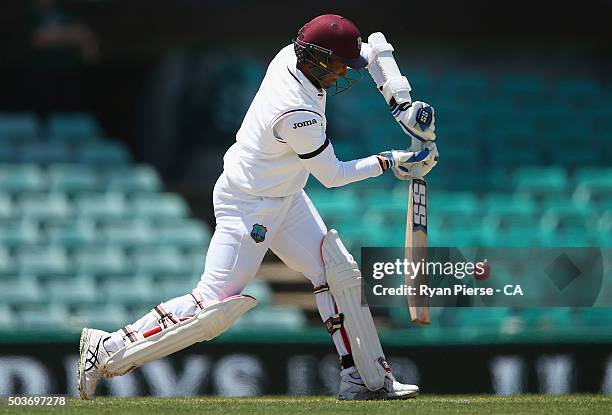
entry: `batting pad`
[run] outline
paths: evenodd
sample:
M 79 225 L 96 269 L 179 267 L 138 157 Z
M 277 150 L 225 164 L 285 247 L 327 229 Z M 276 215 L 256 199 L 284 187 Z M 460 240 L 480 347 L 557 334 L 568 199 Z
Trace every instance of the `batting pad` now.
M 245 295 L 237 295 L 204 307 L 198 314 L 191 318 L 174 325 L 151 336 L 127 345 L 109 357 L 105 365 L 105 370 L 108 377 L 123 375 L 136 368 L 151 361 L 162 358 L 190 346 L 194 343 L 211 340 L 224 332 L 241 316 L 251 309 L 256 306 L 257 302 L 255 298 Z
M 322 254 L 325 265 L 327 281 L 340 312 L 344 314 L 344 326 L 348 335 L 354 363 L 366 386 L 373 391 L 380 389 L 383 385 L 388 368 L 369 308 L 361 305 L 361 274 L 356 263 L 340 239 L 336 230 L 332 229 L 326 235 L 322 244 Z

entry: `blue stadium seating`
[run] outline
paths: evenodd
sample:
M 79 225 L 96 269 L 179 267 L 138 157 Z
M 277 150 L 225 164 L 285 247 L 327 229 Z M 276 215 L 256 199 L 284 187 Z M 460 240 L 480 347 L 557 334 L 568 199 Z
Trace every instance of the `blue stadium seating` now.
M 85 192 L 93 192 L 102 190 L 98 176 L 95 170 L 89 166 L 76 164 L 65 164 L 57 163 L 50 166 L 48 170 L 49 189 L 52 191 L 64 192 L 76 195 Z
M 46 134 L 49 139 L 53 141 L 59 141 L 72 140 L 80 142 L 88 141 L 95 139 L 101 135 L 101 129 L 96 119 L 90 113 L 53 113 L 48 118 L 46 125 Z
M 131 157 L 129 152 L 125 145 L 116 141 L 110 142 L 101 142 L 83 143 L 76 149 L 75 162 L 106 168 L 126 166 L 131 162 Z
M 42 170 L 39 166 L 32 164 L 15 165 L 13 164 L 7 164 L 3 165 L 0 165 L 0 192 L 15 194 L 25 192 L 33 192 L 45 190 L 46 185 L 46 181 Z
M 160 176 L 151 166 L 135 164 L 127 146 L 120 141 L 106 139 L 98 122 L 89 114 L 53 113 L 43 124 L 31 113 L 0 113 L 0 328 L 23 323 L 25 328 L 56 324 L 74 329 L 88 323 L 113 328 L 168 297 L 183 294 L 196 284 L 212 232 L 203 222 L 193 218 L 183 197 L 165 192 Z M 436 246 L 612 246 L 612 148 L 609 139 L 612 128 L 612 97 L 609 86 L 586 75 L 553 80 L 536 73 L 515 73 L 511 69 L 493 76 L 483 71 L 442 70 L 438 73 L 415 67 L 411 80 L 415 99 L 423 99 L 435 105 L 440 162 L 429 177 L 429 242 Z M 359 246 L 403 246 L 407 187 L 389 175 L 335 189 L 326 189 L 312 178 L 306 190 L 328 226 L 337 227 L 348 248 L 359 258 Z M 347 93 L 343 101 L 328 100 L 329 133 L 336 153 L 346 160 L 409 144 L 406 136 L 399 130 L 377 90 L 360 85 Z M 483 310 L 457 309 L 450 313 L 439 312 L 440 327 L 459 327 L 471 336 L 473 326 L 498 333 L 518 321 L 527 329 L 545 330 L 571 321 L 600 328 L 612 319 L 611 314 L 600 310 Z M 240 82 L 214 96 L 218 103 L 213 117 L 216 129 L 234 133 L 266 68 L 251 59 L 233 73 Z M 262 325 L 281 328 L 304 327 L 304 315 L 298 308 L 275 309 L 268 284 L 261 282 L 248 288 L 267 306 L 243 319 L 236 330 Z M 392 323 L 405 327 L 405 313 L 391 312 Z M 227 59 L 219 74 L 235 65 Z M 5 318 L 15 307 L 17 320 Z M 431 97 L 420 97 L 421 91 L 431 91 Z
M 31 113 L 0 113 L 0 143 L 4 146 L 11 143 L 16 143 L 25 140 L 29 140 L 36 139 L 39 134 L 39 126 L 38 121 L 35 115 Z

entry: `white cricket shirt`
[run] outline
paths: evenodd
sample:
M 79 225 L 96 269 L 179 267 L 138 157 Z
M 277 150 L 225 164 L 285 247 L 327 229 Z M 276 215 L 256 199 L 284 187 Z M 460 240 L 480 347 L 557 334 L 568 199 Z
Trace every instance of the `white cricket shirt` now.
M 224 157 L 224 172 L 230 184 L 249 194 L 268 197 L 284 197 L 302 190 L 310 173 L 329 188 L 380 175 L 382 170 L 376 156 L 345 162 L 338 160 L 326 135 L 326 122 L 325 114 L 326 92 L 315 87 L 296 66 L 296 58 L 292 44 L 282 49 L 270 63 L 260 87 L 247 112 L 236 137 L 236 143 L 229 148 Z

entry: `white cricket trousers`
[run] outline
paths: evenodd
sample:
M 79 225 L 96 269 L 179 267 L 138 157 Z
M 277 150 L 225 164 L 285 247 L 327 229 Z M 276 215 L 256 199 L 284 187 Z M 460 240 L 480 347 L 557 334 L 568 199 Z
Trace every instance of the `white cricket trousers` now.
M 134 323 L 114 332 L 110 340 L 110 352 L 117 350 L 136 333 L 139 337 L 162 330 L 168 322 L 188 318 L 196 314 L 198 310 L 197 300 L 204 303 L 221 300 L 240 293 L 255 275 L 267 250 L 271 249 L 286 265 L 306 276 L 312 283 L 319 312 L 324 323 L 339 312 L 326 284 L 325 269 L 321 254 L 321 244 L 328 229 L 304 190 L 285 197 L 260 197 L 247 194 L 231 186 L 223 173 L 214 187 L 213 199 L 216 228 L 208 249 L 204 271 L 198 284 L 192 293 L 164 302 Z M 350 353 L 350 346 L 344 329 L 340 329 L 331 334 L 340 357 Z

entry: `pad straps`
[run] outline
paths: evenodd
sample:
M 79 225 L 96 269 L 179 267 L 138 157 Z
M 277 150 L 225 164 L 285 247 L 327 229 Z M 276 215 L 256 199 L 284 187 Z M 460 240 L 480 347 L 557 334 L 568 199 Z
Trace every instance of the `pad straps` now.
M 355 365 L 352 354 L 348 354 L 341 357 L 340 360 L 341 369 L 346 369 L 355 366 Z
M 123 339 L 125 344 L 132 343 L 133 343 L 144 338 L 141 334 L 132 327 L 133 326 L 129 324 L 122 328 L 121 330 Z
M 343 326 L 344 320 L 344 316 L 342 313 L 338 313 L 328 318 L 324 323 L 325 326 L 329 334 L 332 335 L 338 330 L 342 328 Z
M 203 302 L 195 290 L 190 293 L 196 305 L 200 310 L 204 309 L 204 305 Z
M 166 311 L 162 304 L 159 305 L 153 308 L 152 313 L 157 316 L 160 327 L 167 328 L 175 324 L 179 324 L 179 319 L 175 317 L 172 313 Z
M 336 313 L 323 322 L 324 325 L 328 333 L 332 335 L 338 330 L 343 328 L 344 324 L 344 314 L 340 313 Z M 352 355 L 350 353 L 340 357 L 340 364 L 342 369 L 346 369 L 355 366 Z M 315 295 L 329 291 L 329 287 L 326 283 L 321 285 L 314 288 L 314 293 Z
M 329 287 L 326 283 L 319 286 L 315 287 L 314 288 L 314 294 L 316 295 L 324 292 L 329 291 Z

